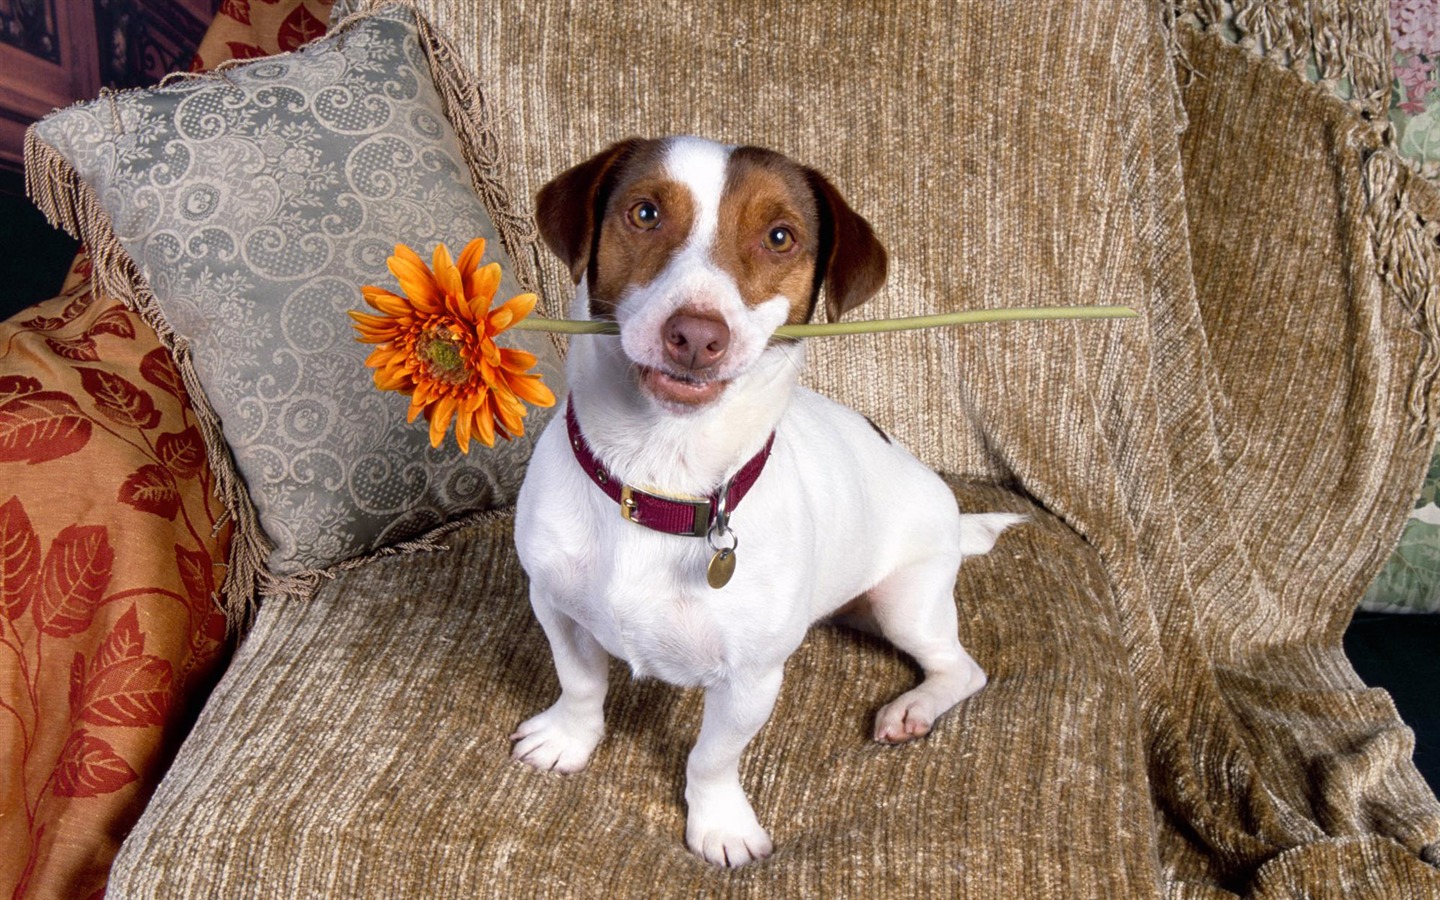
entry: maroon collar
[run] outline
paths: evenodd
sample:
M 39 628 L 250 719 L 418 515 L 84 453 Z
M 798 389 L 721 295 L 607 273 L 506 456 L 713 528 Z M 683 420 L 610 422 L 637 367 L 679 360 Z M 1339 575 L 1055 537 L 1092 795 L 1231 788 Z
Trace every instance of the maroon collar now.
M 763 470 L 774 443 L 773 432 L 763 448 L 732 477 L 704 500 L 685 500 L 654 494 L 624 484 L 612 475 L 596 457 L 582 434 L 571 397 L 567 403 L 566 422 L 569 439 L 577 461 L 593 482 L 614 501 L 620 504 L 622 518 L 666 534 L 705 537 L 716 522 L 718 508 L 728 517 L 748 492 Z M 720 506 L 722 490 L 725 494 L 724 503 Z

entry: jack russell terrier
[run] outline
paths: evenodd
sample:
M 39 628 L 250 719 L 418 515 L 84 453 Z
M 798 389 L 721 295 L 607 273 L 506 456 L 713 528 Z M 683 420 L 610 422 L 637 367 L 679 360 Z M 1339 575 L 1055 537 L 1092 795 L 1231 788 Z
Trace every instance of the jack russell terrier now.
M 627 661 L 634 673 L 705 690 L 703 721 L 686 770 L 687 845 L 711 863 L 735 867 L 769 856 L 773 845 L 744 794 L 737 769 L 742 752 L 770 715 L 781 686 L 783 665 L 816 620 L 841 614 L 881 634 L 922 666 L 924 680 L 877 712 L 873 737 L 889 745 L 924 736 L 943 713 L 984 686 L 987 676 L 959 643 L 953 587 L 962 558 L 988 552 L 1001 532 L 1022 518 L 1005 514 L 962 515 L 944 481 L 857 413 L 796 384 L 806 355 L 803 343 L 773 337 L 778 325 L 808 321 L 823 288 L 830 321 L 874 296 L 886 277 L 887 255 L 870 228 L 822 175 L 772 151 L 686 138 L 623 141 L 561 174 L 537 194 L 539 235 L 577 281 L 572 317 L 617 321 L 620 335 L 572 340 L 567 362 L 571 396 L 538 442 L 518 499 L 515 533 L 535 615 L 549 640 L 562 693 L 554 704 L 517 727 L 512 756 L 540 770 L 579 772 L 602 738 L 609 655 Z

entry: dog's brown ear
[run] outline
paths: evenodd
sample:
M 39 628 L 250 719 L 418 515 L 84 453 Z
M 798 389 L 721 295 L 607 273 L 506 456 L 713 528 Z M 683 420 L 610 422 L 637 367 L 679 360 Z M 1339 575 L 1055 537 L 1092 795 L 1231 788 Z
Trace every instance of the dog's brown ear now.
M 825 292 L 827 319 L 831 322 L 873 297 L 884 283 L 888 269 L 888 256 L 868 222 L 851 208 L 832 184 L 820 173 L 810 170 L 808 174 L 820 208 L 822 239 L 819 257 Z
M 631 138 L 612 145 L 593 157 L 565 171 L 541 188 L 536 197 L 536 220 L 538 232 L 548 248 L 565 263 L 575 282 L 579 282 L 588 265 L 598 219 L 602 215 L 605 198 L 603 187 L 609 174 L 618 162 L 633 153 L 642 142 L 640 138 Z

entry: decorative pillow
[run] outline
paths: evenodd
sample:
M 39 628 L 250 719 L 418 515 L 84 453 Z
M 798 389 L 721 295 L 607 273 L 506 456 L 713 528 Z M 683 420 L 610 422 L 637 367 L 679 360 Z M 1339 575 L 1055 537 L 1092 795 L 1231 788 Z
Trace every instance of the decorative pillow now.
M 102 890 L 118 841 L 135 820 L 163 773 L 197 706 L 226 660 L 225 621 L 213 603 L 217 568 L 231 540 L 205 459 L 196 422 L 170 356 L 136 314 L 82 282 L 0 325 L 0 719 L 0 897 L 90 897 Z
M 26 142 L 30 192 L 53 219 L 87 242 L 97 260 L 97 283 L 133 301 L 175 352 L 180 369 L 209 403 L 196 402 L 219 482 L 239 530 L 225 591 L 231 604 L 250 604 L 257 578 L 261 593 L 306 592 L 324 568 L 414 539 L 465 514 L 510 503 L 540 423 L 533 413 L 523 439 L 466 456 L 447 444 L 432 450 L 425 422 L 405 422 L 406 398 L 375 391 L 345 311 L 362 308 L 360 284 L 394 285 L 385 261 L 397 241 L 426 252 L 440 241 L 457 250 L 480 235 L 507 271 L 501 298 L 521 292 L 512 277 L 534 285 L 534 238 L 480 159 L 487 154 L 479 92 L 449 60 L 449 45 L 407 4 L 390 4 L 297 51 L 140 91 L 113 94 L 57 112 L 33 126 Z M 510 339 L 540 357 L 538 369 L 557 392 L 562 390 L 558 354 L 548 337 L 531 334 Z

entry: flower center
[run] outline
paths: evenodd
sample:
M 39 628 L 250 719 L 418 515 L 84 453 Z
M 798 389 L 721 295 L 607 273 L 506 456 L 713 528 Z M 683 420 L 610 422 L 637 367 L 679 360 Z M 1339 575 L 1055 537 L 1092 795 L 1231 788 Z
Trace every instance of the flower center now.
M 418 337 L 415 348 L 416 355 L 424 363 L 428 375 L 438 381 L 457 386 L 466 384 L 471 379 L 471 373 L 465 361 L 462 351 L 462 341 L 450 325 L 439 325 L 425 330 Z

